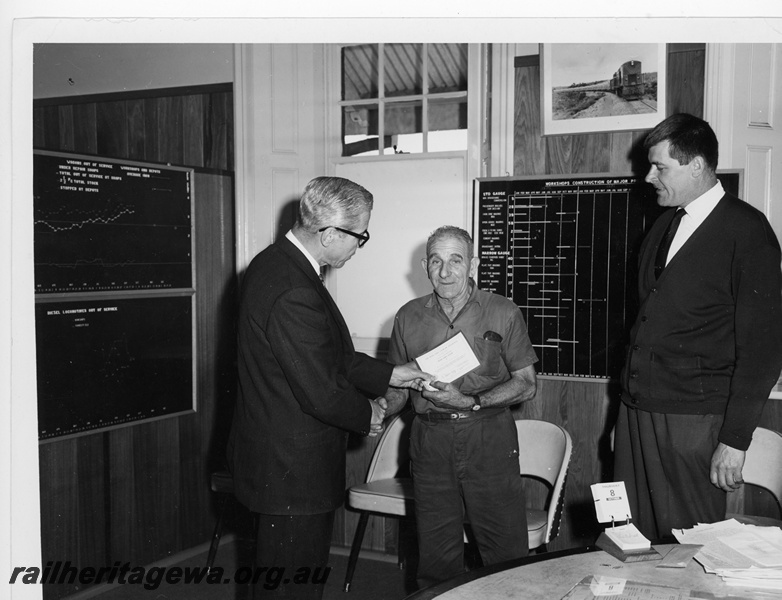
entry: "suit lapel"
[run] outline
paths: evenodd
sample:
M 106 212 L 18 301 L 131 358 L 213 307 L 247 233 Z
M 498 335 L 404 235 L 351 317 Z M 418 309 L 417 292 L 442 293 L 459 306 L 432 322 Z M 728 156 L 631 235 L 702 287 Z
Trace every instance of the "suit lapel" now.
M 339 309 L 328 291 L 309 261 L 296 246 L 285 237 L 282 237 L 277 243 L 282 251 L 289 257 L 294 267 L 301 271 L 321 297 L 329 310 L 331 316 L 337 324 L 340 331 L 343 342 L 348 348 L 353 349 L 352 342 L 347 325 Z

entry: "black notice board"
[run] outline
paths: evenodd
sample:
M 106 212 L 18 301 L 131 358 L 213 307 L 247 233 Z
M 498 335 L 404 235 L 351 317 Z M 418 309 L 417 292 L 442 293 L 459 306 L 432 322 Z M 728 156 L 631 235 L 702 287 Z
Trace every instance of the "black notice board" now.
M 533 344 L 540 360 L 536 367 L 540 375 L 606 380 L 619 375 L 624 357 L 625 336 L 635 314 L 637 252 L 644 235 L 662 210 L 657 205 L 654 189 L 639 177 L 627 175 L 591 174 L 585 175 L 476 179 L 474 202 L 476 254 L 480 260 L 478 283 L 481 288 L 511 298 L 522 311 Z M 736 170 L 717 173 L 726 190 L 741 197 L 743 171 Z
M 36 307 L 36 335 L 38 371 L 39 439 L 48 439 L 185 412 L 193 408 L 193 361 L 191 296 L 98 299 L 39 303 Z
M 74 154 L 36 151 L 34 157 L 34 262 L 39 439 L 44 441 L 194 410 L 194 364 L 195 282 L 192 169 Z
M 59 293 L 193 288 L 192 235 L 192 170 L 58 153 L 36 152 L 34 156 L 34 209 L 35 293 Z

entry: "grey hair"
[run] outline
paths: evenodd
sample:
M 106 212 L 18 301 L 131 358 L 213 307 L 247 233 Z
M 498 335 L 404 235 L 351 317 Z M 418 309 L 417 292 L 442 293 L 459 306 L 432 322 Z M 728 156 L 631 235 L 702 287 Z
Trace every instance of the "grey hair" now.
M 455 226 L 446 225 L 438 228 L 431 234 L 427 240 L 426 247 L 426 258 L 428 259 L 432 246 L 440 239 L 448 237 L 452 237 L 461 240 L 467 245 L 468 253 L 467 259 L 470 260 L 474 257 L 474 245 L 473 240 L 469 233 L 463 229 Z
M 345 178 L 324 176 L 312 179 L 307 185 L 299 202 L 299 213 L 297 219 L 297 225 L 304 229 L 313 233 L 322 227 L 329 226 L 338 226 L 348 228 L 356 226 L 363 214 L 372 210 L 373 206 L 373 195 L 362 186 Z

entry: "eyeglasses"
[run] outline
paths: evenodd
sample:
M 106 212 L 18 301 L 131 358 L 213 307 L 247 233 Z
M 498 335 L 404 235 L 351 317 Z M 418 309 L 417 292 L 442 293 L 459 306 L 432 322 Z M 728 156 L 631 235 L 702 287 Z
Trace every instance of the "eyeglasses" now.
M 349 235 L 358 239 L 358 248 L 361 248 L 369 241 L 370 237 L 368 230 L 366 230 L 362 233 L 357 233 L 349 230 L 334 226 L 325 226 L 327 227 L 320 228 L 317 232 L 322 232 L 329 228 L 332 228 L 336 230 Z

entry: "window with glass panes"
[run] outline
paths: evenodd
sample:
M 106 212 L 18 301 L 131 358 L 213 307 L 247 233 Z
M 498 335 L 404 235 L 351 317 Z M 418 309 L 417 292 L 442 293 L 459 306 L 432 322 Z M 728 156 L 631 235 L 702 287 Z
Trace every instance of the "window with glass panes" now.
M 467 120 L 468 44 L 426 43 L 385 43 L 346 46 L 342 50 L 341 61 L 342 91 L 341 95 L 343 156 L 357 156 L 441 152 L 467 149 Z

